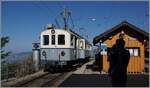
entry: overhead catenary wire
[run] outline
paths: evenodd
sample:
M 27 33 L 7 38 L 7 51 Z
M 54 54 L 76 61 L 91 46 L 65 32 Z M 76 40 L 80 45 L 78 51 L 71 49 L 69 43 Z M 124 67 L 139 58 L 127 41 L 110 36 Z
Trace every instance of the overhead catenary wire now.
M 60 13 L 64 21 L 64 25 L 65 27 L 63 28 L 68 29 L 69 29 L 73 30 L 74 26 L 74 23 L 71 15 L 71 11 L 69 10 L 65 7 L 61 13 Z M 70 25 L 70 23 L 71 23 L 71 24 Z
M 56 18 L 55 17 L 55 22 L 58 28 L 60 28 L 60 26 Z
M 71 15 L 71 11 L 68 10 L 68 15 L 66 20 L 66 24 L 69 28 L 71 24 L 71 28 L 73 30 L 75 26 L 73 19 Z M 43 12 L 48 14 L 49 15 L 53 15 L 50 13 L 51 9 L 49 9 L 42 5 L 43 4 L 38 5 L 37 3 L 33 2 L 32 2 L 34 6 L 40 9 L 42 10 L 40 11 L 44 11 Z M 60 15 L 57 15 L 54 20 L 55 23 L 57 28 L 61 28 L 61 24 L 60 26 L 61 22 L 59 18 L 61 17 L 59 17 Z M 58 6 L 61 8 L 62 8 L 62 4 L 61 6 L 60 2 L 58 2 Z M 69 26 L 68 24 L 69 20 L 71 23 Z M 65 5 L 65 7 L 66 7 L 66 6 Z
M 70 13 L 70 17 L 72 25 L 72 29 L 74 29 L 74 23 L 71 15 Z
M 42 5 L 43 4 L 38 5 L 37 3 L 33 2 L 32 3 L 33 5 L 38 8 L 45 13 L 46 13 L 50 16 L 53 14 L 50 13 L 51 9 L 49 9 Z M 58 23 L 58 17 L 59 19 L 58 14 L 57 16 L 54 20 L 56 24 L 57 27 L 60 28 L 61 28 L 60 23 L 59 25 L 60 21 Z M 59 4 L 59 6 L 60 6 L 60 5 Z

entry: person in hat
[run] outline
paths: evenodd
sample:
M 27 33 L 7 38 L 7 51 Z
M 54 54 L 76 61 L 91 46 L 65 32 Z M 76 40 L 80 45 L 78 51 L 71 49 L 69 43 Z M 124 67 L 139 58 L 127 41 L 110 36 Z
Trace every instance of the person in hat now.
M 126 85 L 127 77 L 127 68 L 129 61 L 130 55 L 129 51 L 124 48 L 125 46 L 125 42 L 123 38 L 124 38 L 124 34 L 120 34 L 119 37 L 120 38 L 116 40 L 116 44 L 114 44 L 110 53 L 109 54 L 109 58 L 110 66 L 108 72 L 112 82 L 112 86 L 115 87 L 124 87 Z

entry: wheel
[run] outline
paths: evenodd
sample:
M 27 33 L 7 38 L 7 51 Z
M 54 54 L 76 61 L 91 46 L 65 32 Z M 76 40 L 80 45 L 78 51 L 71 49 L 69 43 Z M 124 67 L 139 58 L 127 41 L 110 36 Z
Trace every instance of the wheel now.
M 47 66 L 49 65 L 45 64 L 44 66 L 44 70 L 42 71 L 47 72 L 48 70 Z
M 48 69 L 44 68 L 43 72 L 44 70 L 44 72 L 48 72 Z

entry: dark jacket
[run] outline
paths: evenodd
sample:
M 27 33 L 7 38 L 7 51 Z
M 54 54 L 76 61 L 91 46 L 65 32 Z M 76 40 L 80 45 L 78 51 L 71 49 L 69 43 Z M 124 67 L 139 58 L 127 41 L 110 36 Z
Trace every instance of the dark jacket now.
M 110 62 L 109 72 L 108 70 L 109 74 L 109 76 L 116 78 L 125 77 L 126 77 L 127 73 L 127 67 L 129 62 L 130 56 L 130 55 L 129 51 L 122 47 L 120 43 L 124 42 L 121 40 L 117 40 L 116 43 L 117 44 L 113 46 L 111 52 L 110 52 L 108 57 Z

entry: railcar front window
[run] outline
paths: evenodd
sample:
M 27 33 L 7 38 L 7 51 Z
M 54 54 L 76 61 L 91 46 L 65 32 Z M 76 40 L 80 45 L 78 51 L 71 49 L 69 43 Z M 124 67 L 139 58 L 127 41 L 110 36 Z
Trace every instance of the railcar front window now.
M 55 43 L 55 35 L 52 35 L 52 39 L 51 42 L 53 46 Z
M 43 35 L 43 45 L 49 45 L 49 35 Z
M 58 35 L 58 45 L 65 45 L 65 35 Z

